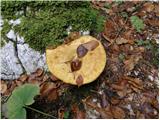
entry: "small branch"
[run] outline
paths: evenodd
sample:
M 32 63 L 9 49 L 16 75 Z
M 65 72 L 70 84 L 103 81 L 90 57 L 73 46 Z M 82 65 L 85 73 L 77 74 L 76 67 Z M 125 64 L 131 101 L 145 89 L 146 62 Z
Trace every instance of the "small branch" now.
M 36 112 L 42 114 L 46 116 L 51 117 L 56 119 L 56 117 L 51 115 L 38 110 L 28 106 L 23 106 L 26 108 Z

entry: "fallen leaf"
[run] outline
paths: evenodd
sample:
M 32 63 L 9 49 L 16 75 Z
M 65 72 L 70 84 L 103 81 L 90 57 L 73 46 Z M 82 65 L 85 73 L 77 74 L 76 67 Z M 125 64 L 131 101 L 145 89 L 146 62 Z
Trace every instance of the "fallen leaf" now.
M 23 85 L 23 82 L 18 80 L 15 80 L 17 86 L 19 86 Z
M 71 69 L 72 73 L 74 71 L 76 71 L 80 69 L 82 65 L 82 61 L 78 60 L 80 59 L 76 59 L 72 61 L 71 62 Z
M 79 75 L 76 80 L 76 82 L 79 88 L 83 83 L 83 79 L 82 75 Z
M 5 95 L 10 95 L 13 90 L 17 87 L 17 85 L 15 81 L 12 81 L 8 83 L 7 86 L 7 92 L 6 90 Z
M 125 66 L 124 64 L 125 70 L 130 71 L 134 69 L 134 67 L 142 57 L 143 56 L 137 55 L 131 55 L 131 56 L 128 60 L 124 61 Z
M 28 79 L 28 75 L 26 74 L 21 75 L 18 79 L 20 81 L 24 82 Z
M 62 107 L 58 109 L 58 119 L 63 119 L 64 117 L 64 111 L 65 113 L 64 108 L 63 109 Z
M 58 98 L 58 94 L 57 89 L 52 88 L 54 89 L 50 90 L 47 97 L 48 101 L 51 101 L 49 102 L 56 100 Z
M 108 103 L 106 94 L 103 92 L 101 96 L 101 104 L 102 108 L 108 107 L 106 106 L 110 103 Z
M 1 89 L 0 87 L 1 91 L 0 89 L 2 95 L 3 94 L 7 91 L 7 84 L 6 83 L 1 81 Z
M 30 79 L 29 78 L 28 83 L 36 84 L 40 84 L 40 82 L 36 79 Z
M 151 12 L 154 10 L 154 4 L 150 2 L 145 2 L 147 3 L 143 4 L 143 8 L 142 8 L 144 11 Z
M 91 41 L 90 41 L 86 43 L 83 44 L 83 45 L 87 50 L 91 51 L 98 47 L 99 43 L 97 41 L 93 40 Z
M 106 20 L 105 26 L 104 30 L 105 28 L 104 32 L 104 36 L 108 38 L 108 40 L 110 40 L 115 39 L 116 33 L 116 31 L 117 27 L 116 29 L 115 25 L 113 21 L 108 19 L 109 20 Z M 111 43 L 112 43 L 112 42 L 111 41 Z
M 71 32 L 68 36 L 68 37 L 64 39 L 64 44 L 68 44 L 72 41 L 79 38 L 81 36 L 79 32 Z
M 96 104 L 89 102 L 87 101 L 89 100 L 84 99 L 86 100 L 82 100 L 83 103 L 88 106 L 92 108 L 93 109 L 94 109 L 98 112 L 100 113 L 102 119 L 113 119 L 113 116 L 110 110 L 110 106 L 109 106 L 106 108 L 105 109 L 103 108 L 98 107 Z
M 46 74 L 45 74 L 42 81 L 44 82 L 48 80 L 49 78 L 50 77 Z
M 111 99 L 111 103 L 114 105 L 117 105 L 120 101 L 120 99 L 112 97 Z
M 154 18 L 156 19 L 151 18 L 153 19 L 149 19 L 145 20 L 145 23 L 155 27 L 158 27 L 159 25 L 159 19 Z
M 124 119 L 125 117 L 125 113 L 123 109 L 117 106 L 113 106 L 112 105 L 111 110 L 115 119 Z
M 85 56 L 87 53 L 88 51 L 82 44 L 78 46 L 77 50 L 77 54 L 79 58 L 81 58 Z
M 136 88 L 141 89 L 139 90 L 143 89 L 143 84 L 142 80 L 141 80 L 138 78 L 134 78 L 126 76 L 125 79 L 127 79 L 129 84 Z
M 127 94 L 127 89 L 122 90 L 124 91 L 117 91 L 117 93 L 121 99 L 122 98 L 125 97 Z
M 73 119 L 85 119 L 85 112 L 79 109 L 79 108 L 75 103 L 72 107 L 72 110 L 74 114 L 73 115 Z
M 112 84 L 111 87 L 116 90 L 120 91 L 124 89 L 125 86 L 118 85 L 116 84 Z
M 47 82 L 43 83 L 40 87 L 40 92 L 42 96 L 45 96 L 49 94 L 49 93 L 52 89 L 56 89 L 57 87 L 55 83 L 51 82 Z
M 35 73 L 35 76 L 38 77 L 42 75 L 43 74 L 43 70 L 40 68 L 38 68 Z
M 78 39 L 81 35 L 80 36 L 80 32 L 72 32 L 69 34 L 69 38 L 72 40 Z
M 122 38 L 118 38 L 117 37 L 116 42 L 118 45 L 125 44 L 129 42 L 127 39 Z
M 57 81 L 59 79 L 57 77 L 52 74 L 49 76 L 52 81 Z
M 31 81 L 36 79 L 36 76 L 33 72 L 29 77 L 27 81 L 30 83 Z
M 40 93 L 42 98 L 46 98 L 48 101 L 52 101 L 57 99 L 58 95 L 57 89 L 57 85 L 55 83 L 51 82 L 46 82 L 42 84 L 41 83 L 40 89 Z

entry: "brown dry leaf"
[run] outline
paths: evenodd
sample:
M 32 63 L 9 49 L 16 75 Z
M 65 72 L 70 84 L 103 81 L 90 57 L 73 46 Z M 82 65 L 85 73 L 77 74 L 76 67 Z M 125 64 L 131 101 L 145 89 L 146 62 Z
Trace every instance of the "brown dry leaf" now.
M 120 101 L 121 100 L 113 97 L 111 98 L 111 102 L 114 106 L 115 105 L 119 104 Z
M 85 56 L 87 53 L 88 51 L 82 44 L 78 46 L 77 50 L 77 54 L 79 58 L 81 58 Z
M 26 74 L 21 75 L 18 79 L 20 81 L 24 82 L 28 79 L 28 75 Z
M 65 113 L 64 108 L 59 108 L 58 111 L 58 119 L 63 119 L 64 117 L 64 111 Z
M 83 83 L 83 79 L 82 75 L 79 75 L 76 80 L 76 82 L 79 88 Z
M 7 91 L 3 94 L 8 95 L 12 94 L 11 93 L 15 88 L 16 86 L 17 88 L 17 85 L 15 81 L 11 81 L 8 85 L 7 83 Z
M 77 39 L 81 36 L 79 32 L 71 32 L 69 35 L 69 39 L 73 40 Z
M 154 105 L 152 106 L 158 110 L 159 110 L 159 101 L 157 99 L 153 99 L 151 103 L 151 105 Z
M 119 54 L 120 50 L 120 48 L 117 44 L 113 44 L 110 46 L 113 54 Z
M 34 73 L 36 77 L 38 77 L 42 75 L 44 71 L 40 68 L 38 68 L 35 73 Z
M 111 87 L 116 90 L 120 91 L 124 89 L 126 87 L 124 86 L 119 85 L 115 84 L 112 84 Z
M 36 84 L 40 84 L 40 82 L 36 79 L 30 79 L 29 78 L 28 83 Z
M 33 73 L 29 76 L 28 80 L 29 84 L 32 80 L 35 80 L 36 79 L 36 75 Z
M 1 91 L 0 89 L 2 95 L 3 94 L 7 91 L 7 84 L 6 83 L 1 81 L 1 89 L 0 87 Z
M 159 24 L 159 19 L 148 19 L 144 21 L 147 22 L 145 23 L 155 27 L 157 26 L 158 28 Z
M 76 71 L 80 69 L 82 65 L 82 61 L 78 60 L 80 59 L 76 59 L 72 61 L 71 62 L 71 69 L 72 73 L 74 71 Z
M 147 3 L 143 4 L 143 10 L 148 12 L 152 12 L 154 9 L 154 4 L 150 2 L 145 2 Z
M 127 77 L 126 75 L 125 79 L 127 79 L 129 84 L 136 88 L 141 89 L 139 90 L 143 89 L 143 84 L 142 80 L 141 80 L 138 78 Z
M 49 76 L 52 81 L 57 81 L 59 79 L 57 77 L 52 74 Z
M 102 108 L 108 107 L 106 106 L 110 103 L 108 103 L 106 94 L 103 92 L 101 96 L 101 104 Z
M 42 81 L 44 82 L 48 80 L 49 78 L 50 77 L 46 74 L 45 74 Z
M 113 22 L 114 21 L 108 20 L 107 20 L 105 24 L 105 26 L 104 35 L 108 38 L 110 39 L 108 40 L 113 39 L 114 39 L 116 35 L 116 33 L 115 33 L 117 28 L 115 28 L 115 26 Z
M 124 64 L 125 70 L 130 71 L 134 69 L 134 67 L 142 57 L 143 56 L 137 55 L 131 55 L 131 56 L 128 60 L 124 61 L 125 66 Z
M 19 86 L 23 85 L 23 82 L 18 80 L 15 80 L 17 86 Z
M 112 84 L 111 87 L 117 91 L 124 91 L 122 90 L 126 89 L 127 85 L 127 80 L 122 78 L 121 78 L 118 83 Z
M 94 103 L 89 102 L 88 99 L 88 98 L 84 100 L 82 100 L 83 104 L 84 104 L 92 108 L 93 109 L 94 109 L 98 112 L 100 113 L 102 119 L 113 119 L 113 116 L 110 110 L 110 106 L 109 105 L 105 108 L 101 108 L 99 107 Z
M 64 39 L 64 44 L 68 44 L 72 41 L 79 38 L 81 36 L 79 32 L 71 32 L 68 36 L 68 37 Z
M 125 117 L 125 113 L 123 109 L 117 106 L 113 106 L 112 108 L 111 106 L 111 110 L 113 114 L 114 118 L 119 119 L 124 119 Z
M 53 101 L 57 99 L 58 98 L 58 94 L 57 89 L 52 88 L 54 89 L 50 90 L 47 97 L 48 101 Z
M 127 39 L 120 37 L 122 38 L 117 38 L 116 40 L 116 44 L 121 45 L 121 44 L 125 44 L 129 42 Z
M 154 9 L 155 7 L 154 11 L 156 14 L 156 16 L 159 16 L 159 5 L 157 4 L 155 4 Z
M 73 117 L 75 119 L 85 119 L 85 112 L 81 111 L 78 106 L 74 104 L 72 107 L 72 110 L 74 114 Z
M 131 29 L 127 30 L 122 34 L 122 35 L 124 39 L 128 40 L 129 45 L 130 44 L 134 44 L 134 41 L 133 30 Z
M 111 39 L 107 37 L 103 32 L 102 35 L 108 42 L 110 42 L 111 45 L 114 41 L 114 39 Z M 109 46 L 109 45 L 108 44 L 108 46 Z
M 51 82 L 47 82 L 43 83 L 40 87 L 40 92 L 42 96 L 45 96 L 49 94 L 49 93 L 52 89 L 56 89 L 57 87 L 55 83 Z
M 48 101 L 52 101 L 57 99 L 58 95 L 57 89 L 57 85 L 55 83 L 51 82 L 47 82 L 43 83 L 40 87 L 41 98 L 42 97 L 48 98 L 47 99 Z
M 113 115 L 110 110 L 109 108 L 111 107 L 108 107 L 104 109 L 100 108 L 95 109 L 100 113 L 102 119 L 113 119 Z
M 124 91 L 117 91 L 117 93 L 120 97 L 121 98 L 125 97 L 127 94 L 127 89 L 122 90 Z
M 91 41 L 90 41 L 86 43 L 83 44 L 83 45 L 87 50 L 91 51 L 98 47 L 99 43 L 97 41 L 93 40 Z

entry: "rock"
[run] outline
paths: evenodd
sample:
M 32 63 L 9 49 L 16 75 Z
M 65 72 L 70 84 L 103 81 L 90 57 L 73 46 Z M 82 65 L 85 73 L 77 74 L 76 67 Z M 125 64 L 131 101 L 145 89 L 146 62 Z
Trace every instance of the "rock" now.
M 37 68 L 41 68 L 45 70 L 47 69 L 45 54 L 41 54 L 37 51 L 36 51 L 29 47 L 29 45 L 24 43 L 24 39 L 18 35 L 17 36 L 17 51 L 15 51 L 14 44 L 12 41 L 10 41 L 1 48 L 1 56 L 0 54 L 1 60 L 1 78 L 4 79 L 8 79 L 6 80 L 13 79 L 17 79 L 23 72 L 22 66 L 23 65 L 25 70 L 26 70 L 27 74 L 29 74 L 35 71 L 36 71 Z M 13 30 L 12 30 L 7 34 L 8 38 L 9 38 L 16 42 L 15 39 L 15 34 Z M 15 52 L 18 52 L 18 59 L 17 56 L 15 54 Z M 20 64 L 19 59 L 21 62 Z
M 23 72 L 21 67 L 19 63 L 18 64 L 18 60 L 14 53 L 14 47 L 12 42 L 8 42 L 6 45 L 1 48 L 1 64 L 2 62 L 1 67 L 1 79 L 15 79 L 19 77 L 22 72 Z

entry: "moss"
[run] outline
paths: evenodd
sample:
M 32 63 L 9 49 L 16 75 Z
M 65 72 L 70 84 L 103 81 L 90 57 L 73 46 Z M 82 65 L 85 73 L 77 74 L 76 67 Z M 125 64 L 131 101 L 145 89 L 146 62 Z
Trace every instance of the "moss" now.
M 8 21 L 9 20 L 4 20 L 3 23 L 3 29 L 1 31 L 1 37 L 2 35 L 1 40 L 1 46 L 2 48 L 5 44 L 6 42 L 7 44 L 8 40 L 6 36 L 6 32 L 7 33 L 10 31 L 11 27 L 11 26 Z
M 21 17 L 21 21 L 20 25 L 14 26 L 14 30 L 24 37 L 26 42 L 30 45 L 30 47 L 34 49 L 39 51 L 44 52 L 46 47 L 52 45 L 56 46 L 62 43 L 64 38 L 67 36 L 67 28 L 71 26 L 72 26 L 72 30 L 70 31 L 77 31 L 84 30 L 82 31 L 88 30 L 92 31 L 101 32 L 103 29 L 103 17 L 99 15 L 99 12 L 92 8 L 91 4 L 87 1 L 83 2 L 81 1 L 77 2 L 71 1 L 52 1 L 48 2 L 42 1 L 36 1 L 38 2 L 33 1 L 27 2 L 28 1 L 21 2 L 17 1 L 11 2 L 3 1 L 2 4 L 2 14 L 3 18 L 8 20 Z

